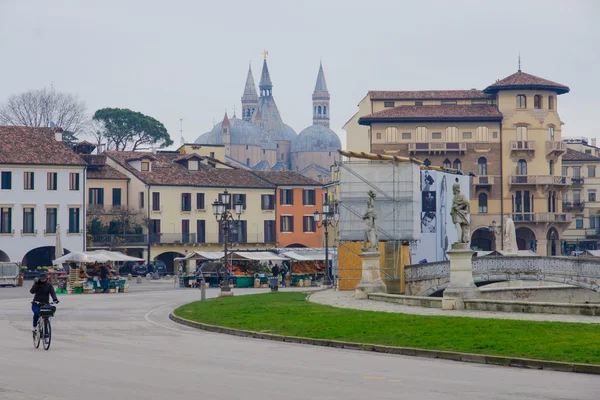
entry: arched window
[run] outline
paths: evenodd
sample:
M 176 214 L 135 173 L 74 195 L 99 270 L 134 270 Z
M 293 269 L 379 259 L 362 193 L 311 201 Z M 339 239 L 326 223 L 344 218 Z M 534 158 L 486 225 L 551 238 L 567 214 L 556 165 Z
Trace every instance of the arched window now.
M 449 159 L 445 159 L 443 162 L 443 166 L 444 168 L 448 168 L 448 169 L 452 168 L 451 161 Z
M 486 193 L 480 193 L 478 197 L 478 210 L 480 214 L 486 214 L 488 211 L 488 197 Z
M 484 126 L 479 126 L 477 129 L 477 141 L 480 142 L 489 142 L 489 131 L 488 127 Z
M 554 141 L 554 126 L 550 125 L 552 126 L 549 126 L 549 139 L 550 141 Z
M 549 96 L 548 99 L 548 106 L 549 110 L 555 110 L 555 100 L 554 96 Z
M 480 157 L 478 160 L 478 175 L 483 176 L 487 176 L 487 159 L 484 157 Z
M 527 107 L 526 100 L 526 96 L 522 94 L 520 94 L 516 96 L 516 108 L 519 109 L 526 109 Z
M 453 164 L 453 168 L 457 170 L 461 170 L 461 162 L 458 158 L 454 160 Z
M 249 107 L 246 111 L 246 116 L 249 117 L 250 117 L 250 111 Z
M 327 107 L 325 104 L 323 107 L 323 115 L 326 115 L 327 113 Z
M 457 127 L 447 127 L 446 130 L 446 141 L 449 142 L 458 142 L 459 140 L 459 131 Z
M 318 106 L 318 115 L 321 115 L 322 114 L 322 110 L 321 106 Z
M 549 162 L 549 175 L 554 175 L 554 162 L 555 161 L 551 160 Z
M 526 141 L 528 140 L 527 136 L 527 127 L 525 126 L 517 126 L 516 130 L 517 136 L 517 141 Z
M 534 98 L 534 108 L 537 109 L 542 109 L 543 107 L 542 101 L 543 103 L 542 96 L 540 95 L 535 95 Z
M 518 161 L 517 166 L 517 175 L 519 175 L 523 176 L 527 175 L 527 162 L 524 160 L 522 159 Z
M 398 131 L 399 130 L 395 127 L 387 127 L 386 130 L 386 142 L 389 143 L 395 143 L 399 142 Z
M 253 109 L 252 107 L 252 115 L 254 115 L 255 111 L 254 107 Z

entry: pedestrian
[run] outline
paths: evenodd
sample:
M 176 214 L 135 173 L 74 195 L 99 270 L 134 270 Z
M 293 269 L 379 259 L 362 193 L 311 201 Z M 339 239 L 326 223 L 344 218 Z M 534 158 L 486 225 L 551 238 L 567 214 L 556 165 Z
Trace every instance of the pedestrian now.
M 100 273 L 101 283 L 103 291 L 103 293 L 107 293 L 108 291 L 108 270 L 106 266 L 107 265 L 100 265 Z
M 278 285 L 278 278 L 279 280 L 280 269 L 278 265 L 276 263 L 272 268 L 272 285 L 275 289 Z
M 282 280 L 282 287 L 286 288 L 286 277 L 288 273 L 288 271 L 287 267 L 283 262 L 282 265 L 280 272 L 281 272 Z

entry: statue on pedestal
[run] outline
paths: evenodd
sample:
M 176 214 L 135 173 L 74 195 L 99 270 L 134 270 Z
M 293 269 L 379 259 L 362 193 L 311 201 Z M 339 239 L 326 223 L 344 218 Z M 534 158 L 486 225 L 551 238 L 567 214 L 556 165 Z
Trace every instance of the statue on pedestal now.
M 517 254 L 518 248 L 516 240 L 516 232 L 514 223 L 512 219 L 505 215 L 504 230 L 504 254 Z
M 365 233 L 364 238 L 363 251 L 377 252 L 379 247 L 379 243 L 377 230 L 375 225 L 375 221 L 377 217 L 374 206 L 374 202 L 376 197 L 376 193 L 372 190 L 368 191 L 369 198 L 367 204 L 367 210 L 362 219 L 365 221 Z
M 470 241 L 469 224 L 468 217 L 470 213 L 470 204 L 469 202 L 460 191 L 460 185 L 458 182 L 458 178 L 456 178 L 456 182 L 453 186 L 453 192 L 454 194 L 451 212 L 452 222 L 456 225 L 458 240 L 457 238 L 457 243 L 469 243 Z

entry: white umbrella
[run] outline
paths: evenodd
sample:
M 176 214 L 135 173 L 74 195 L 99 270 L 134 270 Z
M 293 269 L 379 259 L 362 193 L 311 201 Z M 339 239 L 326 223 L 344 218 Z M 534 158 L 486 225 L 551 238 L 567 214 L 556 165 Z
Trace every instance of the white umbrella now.
M 75 251 L 52 261 L 56 264 L 61 264 L 67 262 L 81 262 L 85 263 L 98 262 L 105 262 L 109 261 L 106 256 L 98 254 L 91 254 L 83 252 Z
M 60 228 L 60 224 L 56 224 L 56 234 L 55 253 L 55 257 L 58 259 L 63 256 L 64 250 L 62 244 Z M 58 263 L 53 264 L 59 266 L 62 264 Z
M 144 261 L 144 259 L 130 256 L 124 254 L 120 252 L 104 250 L 96 250 L 94 251 L 87 252 L 88 255 L 95 256 L 103 257 L 107 259 L 107 261 Z

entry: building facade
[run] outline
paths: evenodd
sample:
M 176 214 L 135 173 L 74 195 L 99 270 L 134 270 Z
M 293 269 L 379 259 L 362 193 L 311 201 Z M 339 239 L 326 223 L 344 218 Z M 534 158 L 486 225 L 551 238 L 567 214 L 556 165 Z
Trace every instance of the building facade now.
M 61 129 L 2 126 L 0 130 L 0 261 L 10 261 L 19 262 L 31 269 L 41 266 L 50 266 L 56 257 L 55 250 L 58 231 L 65 252 L 84 250 L 86 233 L 85 218 L 86 211 L 85 162 L 62 142 L 62 133 Z
M 562 123 L 558 114 L 557 96 L 570 90 L 566 86 L 519 71 L 481 90 L 433 91 L 372 91 L 359 103 L 359 112 L 346 123 L 349 150 L 413 156 L 432 164 L 458 170 L 473 175 L 471 194 L 471 230 L 473 247 L 482 250 L 502 249 L 502 226 L 504 217 L 511 217 L 516 224 L 519 249 L 531 249 L 540 254 L 556 255 L 560 253 L 560 243 L 563 233 L 571 221 L 571 215 L 563 212 L 560 199 L 571 183 L 561 172 L 561 156 L 566 150 L 566 145 L 560 140 Z
M 194 143 L 201 145 L 221 145 L 224 149 L 224 156 L 222 160 L 247 169 L 269 171 L 291 170 L 313 178 L 328 180 L 330 175 L 330 168 L 334 163 L 338 152 L 341 148 L 341 142 L 336 133 L 329 128 L 330 116 L 330 95 L 328 90 L 322 65 L 320 65 L 312 98 L 313 124 L 297 134 L 290 126 L 284 123 L 273 96 L 273 85 L 265 57 L 264 59 L 258 93 L 250 66 L 242 98 L 242 114 L 240 119 L 235 114 L 230 118 L 226 113 L 222 121 L 214 126 L 212 130 L 198 137 Z

